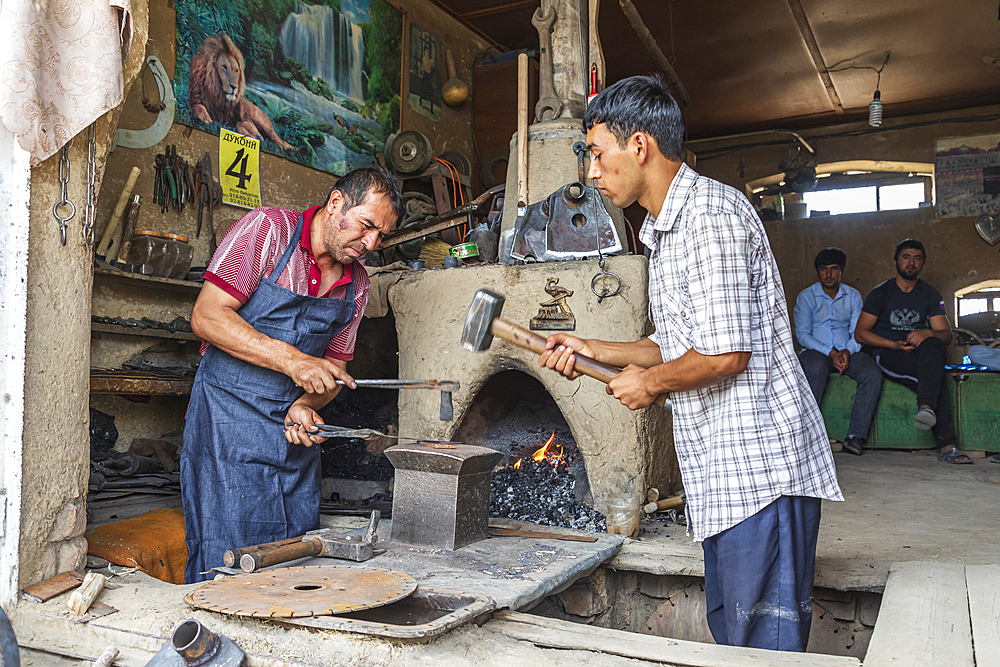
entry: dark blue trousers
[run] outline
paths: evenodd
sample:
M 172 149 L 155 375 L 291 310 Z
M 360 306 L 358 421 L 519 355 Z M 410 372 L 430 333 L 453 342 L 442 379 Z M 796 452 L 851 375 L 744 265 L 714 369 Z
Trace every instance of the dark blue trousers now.
M 705 584 L 708 624 L 717 644 L 790 651 L 805 651 L 810 631 L 816 544 L 819 526 L 821 501 L 815 497 L 781 496 L 765 508 L 736 525 L 703 541 L 705 560 Z

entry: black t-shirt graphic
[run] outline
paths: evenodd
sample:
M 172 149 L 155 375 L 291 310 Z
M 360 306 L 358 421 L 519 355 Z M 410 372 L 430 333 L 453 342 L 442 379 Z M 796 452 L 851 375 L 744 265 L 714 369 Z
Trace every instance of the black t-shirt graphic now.
M 929 321 L 933 316 L 946 314 L 945 304 L 939 292 L 920 279 L 909 293 L 900 290 L 894 277 L 874 288 L 865 299 L 863 311 L 879 318 L 871 331 L 877 335 L 892 341 L 903 341 L 911 331 L 931 328 Z

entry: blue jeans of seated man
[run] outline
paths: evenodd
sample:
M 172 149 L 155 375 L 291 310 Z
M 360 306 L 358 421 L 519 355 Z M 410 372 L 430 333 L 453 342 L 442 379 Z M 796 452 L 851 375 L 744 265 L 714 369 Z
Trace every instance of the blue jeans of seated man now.
M 992 348 L 977 345 L 970 347 L 967 353 L 972 363 L 981 366 L 985 366 L 994 370 L 1000 370 L 1000 348 Z
M 855 436 L 866 440 L 881 391 L 883 375 L 881 370 L 871 356 L 863 352 L 851 354 L 845 374 L 858 384 L 851 413 L 851 418 L 847 436 Z M 820 404 L 827 384 L 829 374 L 834 371 L 833 362 L 829 356 L 815 350 L 807 349 L 801 352 L 799 358 L 809 384 L 817 403 Z

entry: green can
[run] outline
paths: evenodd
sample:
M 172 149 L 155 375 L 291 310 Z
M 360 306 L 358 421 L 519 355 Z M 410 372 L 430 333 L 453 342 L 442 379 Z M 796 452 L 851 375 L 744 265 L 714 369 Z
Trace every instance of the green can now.
M 472 242 L 467 242 L 450 247 L 450 255 L 464 260 L 479 256 L 479 251 L 477 245 Z

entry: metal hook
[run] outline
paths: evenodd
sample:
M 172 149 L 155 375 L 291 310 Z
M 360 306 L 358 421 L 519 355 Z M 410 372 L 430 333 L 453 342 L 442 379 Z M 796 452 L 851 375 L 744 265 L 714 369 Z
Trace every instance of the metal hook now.
M 621 288 L 621 280 L 615 273 L 607 271 L 604 267 L 604 259 L 602 256 L 599 261 L 600 272 L 593 277 L 591 283 L 591 290 L 598 298 L 599 304 L 606 298 L 620 294 Z M 602 287 L 602 291 L 598 292 L 596 288 L 596 284 L 599 279 L 603 281 L 609 278 L 613 278 L 617 286 L 613 290 L 609 290 L 606 284 Z

